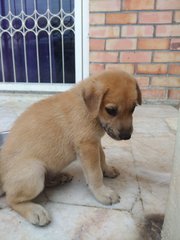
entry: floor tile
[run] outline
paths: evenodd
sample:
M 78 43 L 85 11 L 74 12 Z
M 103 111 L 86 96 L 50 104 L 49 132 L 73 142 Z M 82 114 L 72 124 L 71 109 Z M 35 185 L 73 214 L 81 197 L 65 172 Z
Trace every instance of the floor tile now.
M 136 224 L 130 213 L 126 212 L 113 210 L 109 209 L 101 209 L 92 207 L 74 206 L 69 205 L 52 203 L 49 203 L 44 206 L 48 211 L 51 217 L 52 221 L 48 226 L 44 227 L 37 227 L 30 224 L 21 217 L 16 213 L 8 208 L 1 210 L 0 219 L 0 231 L 1 239 L 6 240 L 10 240 L 14 239 L 19 240 L 26 240 L 24 239 L 33 240 L 60 240 L 79 240 L 110 239 L 117 240 L 121 239 L 126 240 L 139 240 Z
M 137 117 L 142 118 L 164 118 L 173 117 L 177 118 L 178 114 L 178 113 L 177 109 L 171 106 L 163 105 L 144 105 L 136 107 L 136 109 L 133 115 L 137 118 Z
M 132 148 L 133 154 L 135 161 L 136 171 L 139 183 L 143 205 L 145 213 L 151 214 L 160 213 L 164 213 L 168 195 L 168 189 L 170 181 L 170 174 L 172 166 L 174 149 L 175 137 L 173 134 L 169 138 L 165 137 L 150 137 L 132 138 Z
M 174 135 L 170 135 L 167 137 L 163 136 L 157 137 L 140 137 L 134 136 L 131 141 L 132 146 L 132 150 L 134 158 L 135 158 L 136 166 L 146 168 L 147 170 L 165 172 L 169 172 L 171 169 L 173 158 L 175 143 L 175 137 Z
M 151 136 L 155 137 L 162 136 L 167 136 L 171 134 L 171 132 L 167 124 L 164 120 L 156 118 L 134 118 L 134 122 L 133 120 L 134 126 L 134 131 L 133 133 L 134 135 L 137 134 L 145 136 Z

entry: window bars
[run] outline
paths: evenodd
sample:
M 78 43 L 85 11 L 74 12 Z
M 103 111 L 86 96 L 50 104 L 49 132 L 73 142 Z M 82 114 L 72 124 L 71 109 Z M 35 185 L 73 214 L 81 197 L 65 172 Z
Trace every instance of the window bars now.
M 14 83 L 18 82 L 27 83 L 75 83 L 75 38 L 74 1 L 72 0 L 20 0 L 0 0 L 0 82 L 9 82 Z

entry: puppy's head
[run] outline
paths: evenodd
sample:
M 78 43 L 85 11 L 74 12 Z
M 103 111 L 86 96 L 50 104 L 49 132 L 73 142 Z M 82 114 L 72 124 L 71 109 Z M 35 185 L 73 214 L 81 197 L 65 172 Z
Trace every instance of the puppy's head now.
M 132 115 L 136 106 L 142 102 L 140 89 L 135 79 L 127 73 L 119 71 L 106 71 L 91 80 L 88 87 L 84 89 L 83 96 L 84 100 L 88 109 L 99 121 L 101 125 L 107 133 L 110 136 L 114 139 L 119 140 L 125 140 L 130 139 L 133 130 L 132 121 Z

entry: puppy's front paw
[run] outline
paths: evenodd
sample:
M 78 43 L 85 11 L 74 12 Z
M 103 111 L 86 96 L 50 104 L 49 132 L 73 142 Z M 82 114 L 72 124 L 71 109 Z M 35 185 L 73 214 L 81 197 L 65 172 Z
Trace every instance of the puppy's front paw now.
M 93 192 L 97 200 L 103 204 L 108 205 L 112 205 L 112 204 L 120 202 L 120 196 L 114 191 L 110 188 L 105 186 L 103 186 L 99 188 L 94 191 Z
M 48 213 L 42 206 L 38 205 L 34 205 L 31 211 L 30 210 L 26 216 L 27 220 L 33 224 L 36 225 L 40 226 L 44 226 L 50 223 L 50 219 Z
M 120 173 L 115 167 L 111 166 L 107 166 L 106 169 L 103 170 L 103 175 L 104 177 L 113 178 L 117 177 Z

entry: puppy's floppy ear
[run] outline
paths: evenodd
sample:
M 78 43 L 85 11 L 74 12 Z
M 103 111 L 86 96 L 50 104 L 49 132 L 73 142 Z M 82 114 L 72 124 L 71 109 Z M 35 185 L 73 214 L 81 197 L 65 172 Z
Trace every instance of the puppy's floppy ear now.
M 137 83 L 136 83 L 137 97 L 137 102 L 140 106 L 142 103 L 142 96 L 141 91 Z
M 84 86 L 84 88 L 82 92 L 83 99 L 90 113 L 95 117 L 97 117 L 103 97 L 105 93 L 106 92 L 104 88 L 101 84 L 101 83 L 94 81 L 92 81 L 90 82 Z

